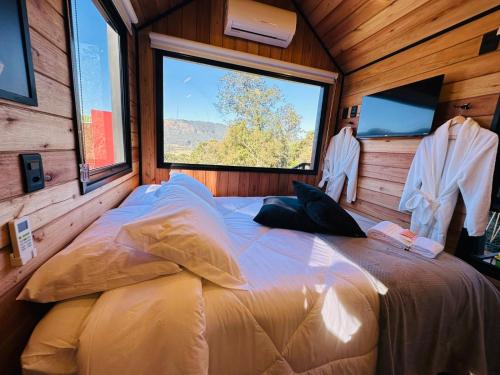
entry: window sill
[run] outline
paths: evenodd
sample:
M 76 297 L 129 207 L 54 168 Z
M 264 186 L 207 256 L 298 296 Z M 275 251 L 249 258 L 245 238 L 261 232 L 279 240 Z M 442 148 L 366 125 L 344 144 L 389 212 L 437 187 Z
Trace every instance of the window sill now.
M 194 170 L 236 172 L 244 172 L 267 173 L 287 174 L 308 175 L 315 175 L 319 172 L 317 168 L 313 169 L 298 169 L 278 168 L 256 167 L 233 166 L 215 165 L 189 164 L 175 163 L 171 163 L 159 162 L 157 167 L 161 169 L 173 169 Z
M 116 165 L 101 169 L 96 173 L 91 176 L 89 181 L 85 182 L 81 182 L 81 190 L 82 194 L 86 194 L 102 186 L 131 172 L 132 172 L 132 168 L 130 164 L 126 163 Z

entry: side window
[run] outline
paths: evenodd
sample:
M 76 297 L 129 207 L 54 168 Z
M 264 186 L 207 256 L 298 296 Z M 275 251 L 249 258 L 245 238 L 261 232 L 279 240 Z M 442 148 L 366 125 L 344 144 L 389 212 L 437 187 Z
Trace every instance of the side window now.
M 130 135 L 128 111 L 127 78 L 127 30 L 110 1 L 70 0 L 68 4 L 70 13 L 73 73 L 80 153 L 80 164 L 82 187 L 84 194 L 131 170 L 130 151 Z

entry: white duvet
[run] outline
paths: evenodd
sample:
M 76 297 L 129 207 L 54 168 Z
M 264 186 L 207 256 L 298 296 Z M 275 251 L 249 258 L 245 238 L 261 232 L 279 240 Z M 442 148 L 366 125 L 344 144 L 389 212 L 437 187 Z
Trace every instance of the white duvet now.
M 221 212 L 233 238 L 238 246 L 238 262 L 250 285 L 250 291 L 224 289 L 208 282 L 186 271 L 105 292 L 96 301 L 82 325 L 76 352 L 75 366 L 81 374 L 103 375 L 114 374 L 221 374 L 375 374 L 378 334 L 379 302 L 375 280 L 366 272 L 340 254 L 326 239 L 307 233 L 267 228 L 251 221 L 262 205 L 262 198 L 235 198 L 217 198 L 217 209 Z M 63 333 L 52 327 L 54 338 Z M 24 355 L 29 356 L 29 347 L 37 343 L 30 342 Z

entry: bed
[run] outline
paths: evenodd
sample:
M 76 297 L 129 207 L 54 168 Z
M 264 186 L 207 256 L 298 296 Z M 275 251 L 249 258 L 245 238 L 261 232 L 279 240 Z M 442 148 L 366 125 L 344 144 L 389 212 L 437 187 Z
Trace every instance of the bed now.
M 496 346 L 500 329 L 500 293 L 483 277 L 468 265 L 448 254 L 442 254 L 436 259 L 429 259 L 393 248 L 375 240 L 312 234 L 264 227 L 252 221 L 262 204 L 262 198 L 222 197 L 215 200 L 237 248 L 238 262 L 250 285 L 249 291 L 222 288 L 186 271 L 59 303 L 40 323 L 34 332 L 23 355 L 23 368 L 26 373 L 51 373 L 51 366 L 64 364 L 62 373 L 103 374 L 434 374 L 441 372 L 456 374 L 500 374 L 500 360 Z M 56 365 L 44 349 L 64 348 L 64 360 Z M 374 224 L 370 219 L 351 213 L 364 231 Z M 124 207 L 140 198 L 145 189 L 138 189 L 123 203 Z

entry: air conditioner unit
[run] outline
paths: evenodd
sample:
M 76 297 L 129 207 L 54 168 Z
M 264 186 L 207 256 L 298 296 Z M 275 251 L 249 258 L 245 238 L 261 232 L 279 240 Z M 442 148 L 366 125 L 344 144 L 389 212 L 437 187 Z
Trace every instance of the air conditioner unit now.
M 272 6 L 254 1 L 244 0 L 227 0 L 226 10 L 225 33 L 227 35 L 252 40 L 258 42 L 286 48 L 291 42 L 296 30 L 297 15 L 293 12 Z

